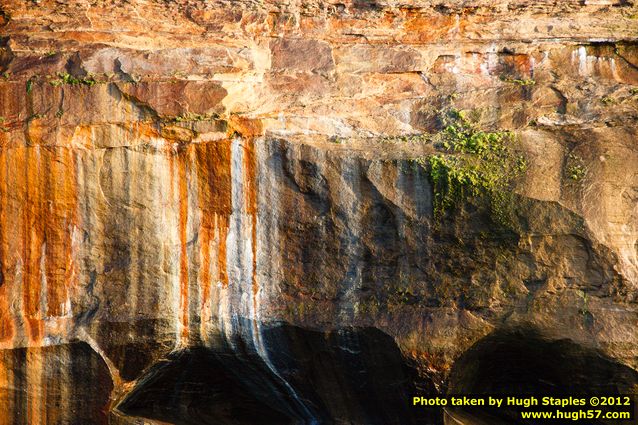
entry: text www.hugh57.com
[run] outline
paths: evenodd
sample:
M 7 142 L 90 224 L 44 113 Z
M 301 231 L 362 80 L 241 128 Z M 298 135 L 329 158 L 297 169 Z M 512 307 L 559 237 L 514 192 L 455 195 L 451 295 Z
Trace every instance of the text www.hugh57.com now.
M 630 419 L 631 415 L 630 412 L 619 411 L 621 412 L 613 411 L 605 412 L 601 410 L 589 410 L 567 411 L 556 410 L 552 412 L 546 411 L 531 412 L 531 411 L 521 411 L 521 419 L 567 419 L 575 421 L 589 419 Z

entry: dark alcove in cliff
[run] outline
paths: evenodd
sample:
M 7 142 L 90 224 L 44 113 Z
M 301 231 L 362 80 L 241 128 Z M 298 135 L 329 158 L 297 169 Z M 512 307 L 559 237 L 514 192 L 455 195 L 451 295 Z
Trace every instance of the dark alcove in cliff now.
M 339 423 L 401 425 L 433 423 L 434 418 L 427 418 L 423 411 L 417 411 L 410 406 L 411 398 L 417 390 L 415 385 L 418 381 L 415 371 L 408 367 L 398 348 L 391 337 L 374 328 L 348 328 L 324 333 L 283 324 L 262 325 L 261 339 L 268 356 L 259 355 L 239 339 L 226 346 L 213 348 L 194 348 L 174 353 L 165 360 L 149 369 L 117 408 L 125 414 L 167 421 L 177 424 L 319 424 Z
M 610 359 L 593 349 L 584 347 L 566 339 L 554 340 L 545 337 L 534 329 L 524 328 L 514 328 L 495 332 L 479 341 L 461 356 L 454 365 L 450 374 L 448 389 L 448 394 L 487 394 L 548 396 L 599 395 L 628 394 L 638 382 L 638 373 L 632 369 Z M 520 424 L 518 412 L 501 409 L 492 411 L 481 409 L 481 411 L 450 410 L 450 415 L 469 424 Z

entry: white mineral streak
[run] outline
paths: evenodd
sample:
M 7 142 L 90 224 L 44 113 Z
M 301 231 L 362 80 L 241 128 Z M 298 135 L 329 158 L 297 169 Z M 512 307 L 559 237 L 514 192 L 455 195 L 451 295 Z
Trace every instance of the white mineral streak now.
M 244 339 L 244 343 L 250 344 L 273 374 L 287 390 L 301 412 L 306 422 L 311 425 L 318 423 L 290 383 L 283 377 L 271 360 L 263 333 L 261 318 L 259 314 L 259 297 L 260 291 L 253 293 L 253 218 L 248 214 L 246 179 L 245 161 L 246 149 L 245 142 L 240 138 L 234 138 L 231 145 L 231 157 L 232 211 L 230 219 L 230 226 L 227 242 L 227 264 L 229 283 L 226 295 L 220 303 L 220 329 L 230 346 L 237 349 L 232 340 L 238 336 Z
M 580 46 L 578 49 L 578 56 L 579 74 L 584 76 L 588 75 L 588 57 L 587 53 L 586 48 L 585 46 Z
M 621 78 L 619 74 L 618 75 L 618 70 L 616 64 L 616 62 L 614 58 L 610 58 L 612 59 L 609 59 L 610 69 L 611 69 L 612 77 L 617 81 L 621 81 Z
M 339 193 L 338 205 L 342 205 L 348 218 L 344 235 L 345 241 L 346 274 L 340 285 L 338 319 L 341 324 L 345 326 L 351 325 L 354 319 L 356 298 L 362 283 L 362 250 L 360 238 L 362 234 L 360 198 L 362 192 L 360 186 L 361 181 L 358 176 L 361 172 L 360 165 L 356 158 L 348 157 L 341 160 L 340 180 L 343 188 Z

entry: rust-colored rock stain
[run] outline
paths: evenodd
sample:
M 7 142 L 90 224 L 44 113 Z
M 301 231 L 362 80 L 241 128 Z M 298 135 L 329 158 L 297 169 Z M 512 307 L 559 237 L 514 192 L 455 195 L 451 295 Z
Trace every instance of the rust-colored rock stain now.
M 181 339 L 183 343 L 187 343 L 189 336 L 189 280 L 187 243 L 188 217 L 188 161 L 187 156 L 188 150 L 180 149 L 177 156 L 178 178 L 179 225 L 180 257 L 180 303 Z
M 0 252 L 3 280 L 0 313 L 2 320 L 2 342 L 11 335 L 11 315 L 20 313 L 9 311 L 7 298 L 9 289 L 22 282 L 22 313 L 26 326 L 28 341 L 38 343 L 44 337 L 44 319 L 70 315 L 70 291 L 77 273 L 72 250 L 72 233 L 78 223 L 77 208 L 77 195 L 74 154 L 70 149 L 35 146 L 30 148 L 22 148 L 0 151 L 0 172 L 3 177 L 0 189 L 0 197 L 3 201 L 0 223 L 3 229 Z
M 405 30 L 405 34 L 402 41 L 406 43 L 423 43 L 442 40 L 452 37 L 454 30 L 461 31 L 461 18 L 457 15 L 433 16 L 425 16 L 408 12 L 406 15 L 406 21 L 404 25 Z
M 10 282 L 12 282 L 11 274 L 15 272 L 12 266 L 13 261 L 10 255 L 12 246 L 15 242 L 15 235 L 11 235 L 7 230 L 10 224 L 10 216 L 9 207 L 13 202 L 13 198 L 9 198 L 9 190 L 11 187 L 9 181 L 9 176 L 12 171 L 9 155 L 7 155 L 7 151 L 0 150 L 0 227 L 2 230 L 0 233 L 0 342 L 5 343 L 10 341 L 14 334 L 14 326 L 13 319 L 10 308 Z
M 22 223 L 21 230 L 24 242 L 21 248 L 21 259 L 23 263 L 23 275 L 22 279 L 23 289 L 23 310 L 28 329 L 30 340 L 36 342 L 42 338 L 42 331 L 40 326 L 43 315 L 41 303 L 41 292 L 43 281 L 41 266 L 46 257 L 42 258 L 44 238 L 44 220 L 41 216 L 42 202 L 42 190 L 40 182 L 41 176 L 48 174 L 48 163 L 43 164 L 38 160 L 41 150 L 38 146 L 34 148 L 21 150 L 22 157 L 18 160 L 24 164 L 22 184 L 18 185 L 24 190 L 20 197 L 23 203 Z
M 228 135 L 239 134 L 243 139 L 243 167 L 244 173 L 243 178 L 243 182 L 245 197 L 245 213 L 251 217 L 251 235 L 252 257 L 253 261 L 252 268 L 252 277 L 253 311 L 256 312 L 257 304 L 257 294 L 259 290 L 257 275 L 257 184 L 256 166 L 255 139 L 264 133 L 263 125 L 261 121 L 247 118 L 237 115 L 231 115 L 229 120 Z
M 230 226 L 230 218 L 232 210 L 231 139 L 224 139 L 191 145 L 186 148 L 180 146 L 168 153 L 171 163 L 170 180 L 170 198 L 175 199 L 178 207 L 178 233 L 180 249 L 179 272 L 179 302 L 180 340 L 182 344 L 187 344 L 191 338 L 189 328 L 192 317 L 199 315 L 202 321 L 206 321 L 210 312 L 211 292 L 211 284 L 218 281 L 223 287 L 227 287 L 229 281 L 227 267 L 227 238 Z M 195 190 L 199 211 L 199 223 L 196 241 L 199 248 L 199 262 L 192 263 L 197 265 L 196 272 L 199 294 L 193 293 L 194 288 L 190 288 L 190 278 L 193 273 L 188 251 L 188 236 L 189 216 L 189 190 Z M 199 296 L 198 311 L 192 311 L 191 298 Z M 188 187 L 191 180 L 196 187 Z
M 211 271 L 212 261 L 216 261 L 216 274 L 215 279 L 221 283 L 224 288 L 228 285 L 228 277 L 226 263 L 226 244 L 232 207 L 231 148 L 231 142 L 228 138 L 220 141 L 207 143 L 197 146 L 195 162 L 197 171 L 199 206 L 201 216 L 199 234 L 200 256 L 201 261 L 199 277 L 199 282 L 201 294 L 202 307 L 203 311 L 209 303 L 211 282 Z M 211 244 L 216 243 L 217 247 L 216 260 L 211 258 Z
M 77 224 L 77 190 L 75 174 L 75 162 L 73 150 L 62 149 L 56 159 L 51 162 L 49 177 L 44 176 L 49 183 L 53 181 L 53 185 L 48 187 L 48 196 L 54 200 L 43 207 L 48 207 L 52 223 L 45 230 L 47 246 L 47 257 L 46 270 L 47 282 L 53 283 L 47 285 L 47 305 L 46 315 L 57 317 L 70 314 L 70 298 L 71 288 L 77 275 L 77 266 L 74 260 L 72 249 L 72 238 L 74 228 Z
M 257 192 L 256 169 L 256 165 L 255 144 L 253 138 L 244 141 L 244 162 L 243 166 L 244 172 L 244 190 L 245 196 L 246 214 L 250 216 L 251 220 L 251 232 L 252 262 L 252 282 L 253 304 L 254 311 L 256 311 L 257 305 L 257 295 L 259 288 L 257 278 L 257 249 L 256 245 L 257 241 Z
M 28 364 L 24 385 L 27 397 L 14 408 L 25 411 L 28 424 L 60 423 L 59 412 L 47 406 L 48 388 L 44 361 L 41 351 L 47 320 L 71 315 L 71 290 L 78 275 L 73 253 L 73 230 L 78 225 L 77 194 L 74 151 L 64 148 L 48 148 L 36 145 L 31 147 L 0 150 L 0 225 L 2 229 L 0 243 L 0 262 L 2 281 L 0 287 L 0 342 L 7 343 L 17 336 L 29 342 L 24 361 Z M 24 323 L 25 335 L 16 335 L 16 323 Z M 4 365 L 0 374 L 5 379 L 11 379 Z M 15 298 L 16 293 L 21 294 L 19 303 Z M 14 409 L 3 402 L 3 408 Z
M 47 404 L 46 396 L 47 394 L 46 381 L 43 376 L 45 367 L 44 363 L 45 359 L 43 355 L 41 347 L 29 347 L 26 354 L 27 374 L 27 392 L 29 396 L 27 399 L 27 412 L 29 423 L 35 425 L 46 424 L 55 422 L 48 422 L 49 418 L 47 416 Z

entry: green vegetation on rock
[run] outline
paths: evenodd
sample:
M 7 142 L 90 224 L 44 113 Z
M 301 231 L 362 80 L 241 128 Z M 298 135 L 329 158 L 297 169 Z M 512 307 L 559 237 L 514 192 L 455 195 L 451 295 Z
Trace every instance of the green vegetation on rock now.
M 513 78 L 505 76 L 501 76 L 500 79 L 505 82 L 514 84 L 522 86 L 528 86 L 535 85 L 536 81 L 532 79 L 521 79 Z
M 439 152 L 424 158 L 420 158 L 416 161 L 428 169 L 434 192 L 434 213 L 436 218 L 440 218 L 459 203 L 471 198 L 480 198 L 487 201 L 496 222 L 507 223 L 512 210 L 512 183 L 515 178 L 525 172 L 527 165 L 525 158 L 516 148 L 516 138 L 513 133 L 506 131 L 483 131 L 476 123 L 469 120 L 463 112 L 456 109 L 451 109 L 443 112 L 442 119 L 445 128 L 433 137 L 434 145 Z
M 218 119 L 218 114 L 203 114 L 205 115 L 189 112 L 184 113 L 172 118 L 171 121 L 176 122 L 174 123 L 185 122 L 209 121 L 211 121 Z
M 443 129 L 433 135 L 429 133 L 382 137 L 379 141 L 391 143 L 407 142 L 412 143 L 432 143 L 437 152 L 432 154 L 412 159 L 413 163 L 422 167 L 428 172 L 434 193 L 434 219 L 441 219 L 445 214 L 464 202 L 474 199 L 489 207 L 491 215 L 494 221 L 507 226 L 511 223 L 514 202 L 513 181 L 527 170 L 527 160 L 518 147 L 518 140 L 511 131 L 488 131 L 481 129 L 478 123 L 481 114 L 473 114 L 471 119 L 466 112 L 452 107 L 439 112 L 439 120 L 442 124 Z M 334 136 L 331 141 L 337 144 L 343 143 L 345 139 Z
M 58 73 L 57 76 L 59 78 L 49 81 L 49 84 L 55 87 L 63 85 L 85 85 L 90 87 L 98 83 L 92 76 L 89 76 L 81 78 L 77 78 L 67 73 Z
M 583 159 L 578 156 L 573 154 L 569 154 L 568 161 L 566 171 L 567 171 L 567 175 L 571 180 L 576 181 L 580 181 L 585 177 L 586 173 L 586 169 L 583 163 Z

